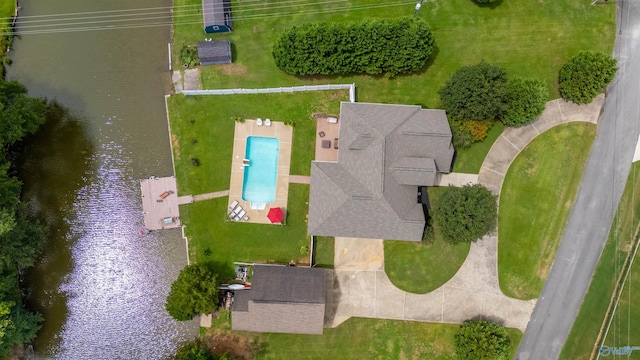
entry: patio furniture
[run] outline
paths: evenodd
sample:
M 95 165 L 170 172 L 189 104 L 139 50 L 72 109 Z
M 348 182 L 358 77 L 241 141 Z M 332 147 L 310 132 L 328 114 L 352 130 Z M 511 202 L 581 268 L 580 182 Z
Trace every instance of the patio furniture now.
M 256 125 L 258 126 L 262 126 L 263 124 L 262 120 L 261 118 L 257 118 L 256 121 Z
M 271 125 L 271 120 L 268 118 L 266 118 L 265 121 L 265 126 L 270 127 Z
M 249 216 L 245 216 L 242 220 L 242 221 L 246 221 L 245 222 L 249 220 Z
M 320 136 L 318 137 L 322 137 L 321 138 L 325 136 L 326 135 L 324 131 L 320 131 L 318 135 Z
M 229 209 L 231 210 L 235 208 L 238 204 L 238 202 L 239 201 L 235 200 L 229 205 Z
M 339 138 L 335 138 L 334 141 L 334 149 L 338 149 L 338 142 Z
M 327 117 L 327 122 L 331 124 L 336 124 L 338 122 L 338 118 L 336 117 Z
M 235 221 L 240 221 L 240 220 L 244 215 L 245 217 L 246 212 L 245 210 L 241 210 L 234 218 Z
M 331 148 L 331 140 L 322 140 L 322 148 L 327 148 L 327 149 Z

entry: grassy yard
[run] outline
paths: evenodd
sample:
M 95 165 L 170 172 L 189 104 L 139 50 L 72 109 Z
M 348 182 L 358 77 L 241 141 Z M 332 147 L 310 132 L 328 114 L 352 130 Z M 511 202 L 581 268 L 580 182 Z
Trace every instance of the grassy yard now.
M 228 271 L 233 261 L 241 261 L 267 263 L 287 263 L 293 259 L 299 262 L 308 262 L 308 255 L 301 253 L 301 246 L 309 246 L 309 239 L 306 234 L 307 229 L 306 218 L 308 207 L 309 186 L 300 184 L 290 184 L 289 191 L 287 226 L 232 222 L 227 222 L 226 217 L 228 198 L 224 197 L 181 206 L 180 211 L 183 222 L 187 225 L 185 229 L 186 235 L 189 239 L 189 255 L 192 262 L 213 262 L 218 264 Z
M 385 271 L 392 283 L 398 288 L 411 293 L 423 294 L 435 290 L 453 277 L 466 258 L 470 248 L 470 243 L 451 244 L 442 239 L 437 228 L 434 228 L 435 238 L 431 245 L 402 241 L 384 241 Z M 442 187 L 428 188 L 430 202 L 434 203 L 446 188 Z
M 584 123 L 573 123 L 555 127 L 542 134 L 524 149 L 511 165 L 505 179 L 501 193 L 499 211 L 499 235 L 498 268 L 501 289 L 506 296 L 522 299 L 531 299 L 539 295 L 552 263 L 569 214 L 576 196 L 590 149 L 595 136 L 596 126 Z
M 227 34 L 206 34 L 213 39 L 230 38 L 234 52 L 234 63 L 226 66 L 210 66 L 201 68 L 204 88 L 241 88 L 284 86 L 326 83 L 356 83 L 358 87 L 358 101 L 409 104 L 419 104 L 431 108 L 440 108 L 440 101 L 437 91 L 457 68 L 483 60 L 498 63 L 506 68 L 510 75 L 543 79 L 548 85 L 553 99 L 558 96 L 556 82 L 560 66 L 569 58 L 581 50 L 600 50 L 608 53 L 612 51 L 615 32 L 615 2 L 594 6 L 585 0 L 545 1 L 512 0 L 503 2 L 495 8 L 481 7 L 468 0 L 457 0 L 430 2 L 425 3 L 419 13 L 431 25 L 437 44 L 437 50 L 426 68 L 419 73 L 388 79 L 375 76 L 329 76 L 299 77 L 286 75 L 276 67 L 271 55 L 271 47 L 283 30 L 291 26 L 322 20 L 336 22 L 362 19 L 368 17 L 393 17 L 413 14 L 415 1 L 399 1 L 354 0 L 335 2 L 299 2 L 283 5 L 277 0 L 250 2 L 231 0 L 235 31 Z M 193 24 L 180 25 L 177 17 L 173 45 L 175 62 L 180 46 L 204 40 L 205 36 L 197 14 L 190 18 Z M 175 0 L 174 6 L 178 12 L 182 6 L 200 4 L 200 0 Z
M 496 122 L 491 128 L 487 134 L 487 137 L 481 142 L 473 143 L 468 149 L 464 149 L 456 153 L 456 159 L 455 157 L 453 172 L 478 174 L 486 156 L 493 144 L 504 130 L 504 125 L 500 122 Z
M 235 124 L 231 117 L 238 116 L 245 118 L 268 117 L 275 121 L 295 119 L 291 165 L 290 171 L 291 175 L 309 175 L 311 162 L 315 155 L 315 134 L 316 124 L 312 114 L 317 112 L 339 114 L 339 101 L 348 101 L 348 91 L 336 91 L 301 92 L 289 94 L 194 96 L 173 95 L 168 100 L 169 112 L 177 180 L 180 194 L 199 194 L 228 189 L 230 179 L 234 128 Z M 201 166 L 192 166 L 190 156 L 199 159 Z
M 635 163 L 633 167 L 620 203 L 606 244 L 586 295 L 567 341 L 560 356 L 561 359 L 572 360 L 589 359 L 614 289 L 616 279 L 621 270 L 625 258 L 631 247 L 632 241 L 637 238 L 638 223 L 640 225 L 640 196 L 635 195 L 640 193 L 640 163 Z M 604 344 L 610 346 L 632 346 L 637 344 L 627 342 L 628 326 L 630 320 L 632 339 L 637 339 L 637 334 L 634 330 L 640 328 L 640 302 L 634 294 L 640 286 L 640 266 L 636 257 L 626 288 L 624 288 L 609 336 Z M 634 351 L 631 358 L 640 358 L 640 354 Z M 633 294 L 630 293 L 633 288 Z
M 315 242 L 314 259 L 316 266 L 326 268 L 334 268 L 335 244 L 335 238 L 333 237 L 315 236 Z
M 261 349 L 257 355 L 257 359 L 368 359 L 417 359 L 450 360 L 456 359 L 453 339 L 459 328 L 459 325 L 359 318 L 351 318 L 336 328 L 324 330 L 324 335 L 302 335 L 267 333 L 259 334 L 243 332 L 234 332 L 234 335 L 242 337 L 235 340 L 239 343 L 258 343 Z M 230 328 L 229 322 L 215 320 L 214 325 L 205 338 L 215 344 L 215 334 L 225 334 Z M 523 334 L 516 329 L 507 329 L 514 354 Z

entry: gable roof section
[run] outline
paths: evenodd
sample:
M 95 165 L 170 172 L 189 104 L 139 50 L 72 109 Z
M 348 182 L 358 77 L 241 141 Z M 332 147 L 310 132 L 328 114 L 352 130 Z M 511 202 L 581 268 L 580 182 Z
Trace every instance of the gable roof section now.
M 232 308 L 232 329 L 249 331 L 312 334 L 322 334 L 324 319 L 326 290 L 325 285 L 326 270 L 314 268 L 256 265 L 254 269 L 251 290 L 236 291 Z
M 223 64 L 228 64 L 232 62 L 231 47 L 229 40 L 217 40 L 215 41 L 203 41 L 197 43 L 197 48 L 199 60 L 202 65 Z
M 230 0 L 202 0 L 202 8 L 204 25 L 205 27 L 215 25 L 225 25 L 231 27 L 230 14 Z
M 417 203 L 417 186 L 433 186 L 437 172 L 449 172 L 454 151 L 451 142 L 451 133 L 445 112 L 441 110 L 427 110 L 417 106 L 358 103 L 341 103 L 340 148 L 337 163 L 312 162 L 308 234 L 317 235 L 391 239 L 421 241 L 425 221 L 422 206 Z

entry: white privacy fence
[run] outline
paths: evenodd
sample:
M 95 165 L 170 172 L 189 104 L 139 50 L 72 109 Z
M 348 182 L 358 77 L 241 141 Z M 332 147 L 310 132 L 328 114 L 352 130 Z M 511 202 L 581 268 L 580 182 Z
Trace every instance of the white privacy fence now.
M 253 89 L 221 89 L 199 90 L 183 90 L 182 93 L 187 96 L 208 95 L 225 95 L 248 94 L 275 93 L 283 93 L 307 91 L 315 91 L 332 90 L 349 89 L 349 98 L 350 102 L 355 102 L 355 84 L 327 84 L 325 85 L 309 85 L 286 87 L 265 88 Z

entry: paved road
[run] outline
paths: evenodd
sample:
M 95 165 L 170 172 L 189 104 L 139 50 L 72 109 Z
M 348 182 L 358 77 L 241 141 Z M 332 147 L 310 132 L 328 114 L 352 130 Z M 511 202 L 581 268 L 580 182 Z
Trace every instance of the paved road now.
M 620 32 L 616 41 L 614 56 L 619 59 L 620 70 L 607 96 L 601 120 L 576 203 L 573 208 L 553 266 L 516 355 L 517 360 L 557 359 L 571 329 L 605 242 L 629 172 L 639 131 L 640 79 L 640 0 L 619 0 L 618 21 Z

